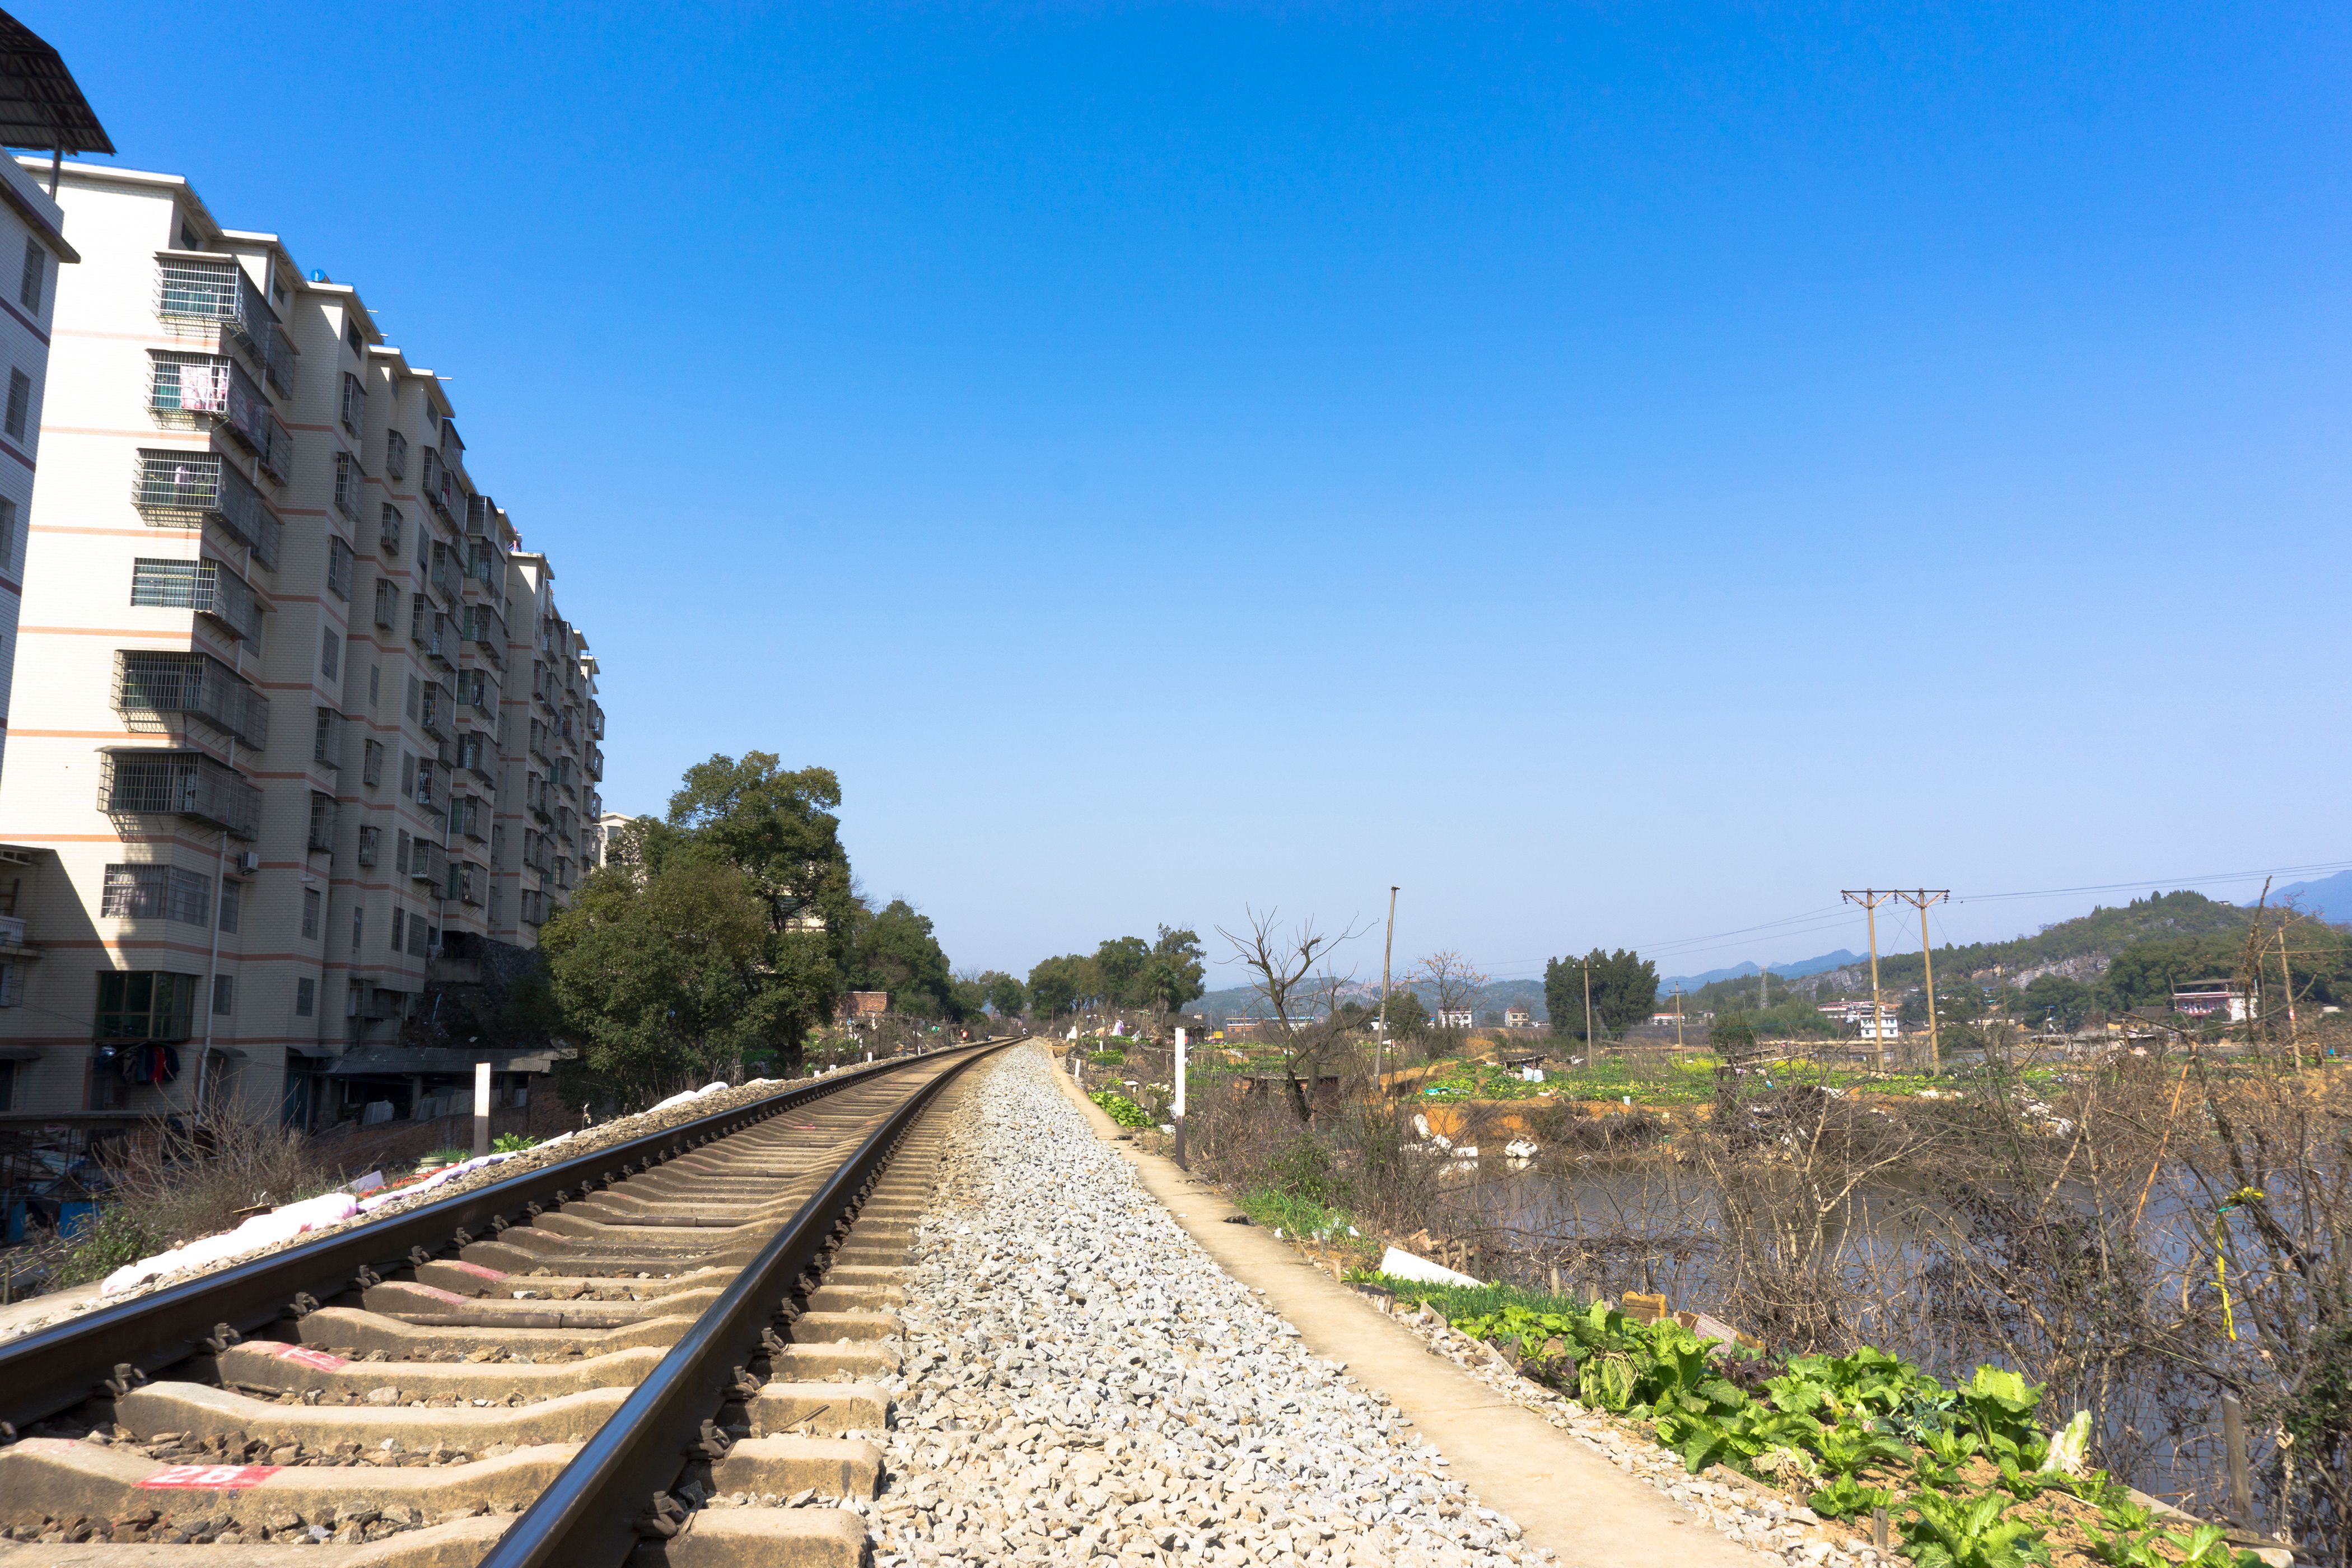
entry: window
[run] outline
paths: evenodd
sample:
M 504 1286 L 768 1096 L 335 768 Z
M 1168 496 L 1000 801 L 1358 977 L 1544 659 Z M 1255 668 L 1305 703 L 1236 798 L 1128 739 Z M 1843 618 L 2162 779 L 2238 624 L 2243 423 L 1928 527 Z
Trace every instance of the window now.
M 403 752 L 403 770 L 400 792 L 404 797 L 414 795 L 416 763 L 417 760 L 413 753 Z
M 410 956 L 420 958 L 426 956 L 433 939 L 433 932 L 420 914 L 409 921 L 409 942 L 407 950 Z
M 23 964 L 14 962 L 0 962 L 0 1008 L 21 1005 Z M 15 1063 L 0 1064 L 0 1113 L 14 1108 L 9 1096 L 13 1085 L 10 1078 Z
M 346 372 L 343 379 L 340 420 L 348 433 L 357 437 L 363 422 L 365 388 L 358 377 Z
M 235 976 L 221 974 L 215 976 L 213 983 L 212 1011 L 215 1016 L 228 1016 L 232 1014 L 235 984 Z
M 392 914 L 390 950 L 396 953 L 402 952 L 405 939 L 406 914 L 403 909 L 395 906 Z
M 362 783 L 370 787 L 381 784 L 385 749 L 381 742 L 373 739 L 363 741 Z
M 362 473 L 352 453 L 338 450 L 334 455 L 334 478 L 332 497 L 335 507 L 354 521 L 359 521 L 360 491 Z
M 6 570 L 13 563 L 18 510 L 17 504 L 12 500 L 0 497 L 0 570 Z
M 363 929 L 363 906 L 355 903 L 352 910 L 352 917 L 351 939 L 351 950 L 354 954 L 361 951 Z
M 364 357 L 363 339 L 356 317 L 346 315 L 344 331 L 345 342 L 354 354 Z
M 28 421 L 31 384 L 29 377 L 21 370 L 12 369 L 9 375 L 9 385 L 5 421 L 5 433 L 10 438 L 21 443 L 25 438 Z
M 378 863 L 381 829 L 373 826 L 362 826 L 359 829 L 358 850 L 358 863 L 363 867 L 374 867 Z
M 310 978 L 298 979 L 296 990 L 296 1013 L 298 1016 L 308 1017 L 314 1016 L 316 997 L 316 980 Z
M 406 437 L 399 430 L 387 430 L 384 466 L 389 477 L 394 479 L 404 479 L 408 445 Z
M 332 795 L 315 791 L 311 793 L 308 843 L 309 849 L 317 852 L 331 852 L 333 848 L 337 817 L 336 805 Z
M 379 549 L 385 554 L 396 556 L 401 547 L 404 519 L 398 507 L 387 502 L 380 507 Z
M 331 681 L 339 678 L 341 640 L 332 626 L 322 627 L 320 668 L 322 675 Z
M 369 705 L 372 711 L 378 707 L 380 700 L 380 666 L 373 664 L 369 667 Z
M 120 864 L 106 866 L 101 896 L 100 915 L 121 918 L 164 918 L 201 925 L 210 922 L 210 879 L 198 873 L 167 866 Z
M 37 316 L 41 309 L 46 279 L 47 252 L 37 239 L 27 237 L 25 247 L 19 287 L 19 303 L 26 310 Z
M 428 806 L 433 805 L 435 799 L 435 764 L 431 760 L 420 759 L 417 767 L 415 798 L 417 805 Z
M 224 880 L 220 886 L 219 928 L 223 932 L 236 933 L 239 928 L 242 885 L 235 882 Z
M 395 868 L 404 873 L 412 863 L 411 836 L 404 830 L 396 830 Z
M 353 552 L 341 538 L 330 536 L 328 543 L 327 587 L 339 597 L 349 601 L 352 581 Z
M 374 622 L 378 628 L 388 631 L 396 630 L 399 591 L 396 585 L 389 580 L 379 578 L 375 587 Z
M 405 716 L 414 721 L 421 718 L 422 682 L 418 677 L 412 674 L 406 678 L 404 709 Z
M 99 1041 L 140 1041 L 181 1042 L 191 1037 L 199 976 L 151 971 L 103 971 L 99 976 L 96 1037 Z
M 321 897 L 318 889 L 305 889 L 302 899 L 301 936 L 306 939 L 316 939 L 319 933 L 321 902 Z

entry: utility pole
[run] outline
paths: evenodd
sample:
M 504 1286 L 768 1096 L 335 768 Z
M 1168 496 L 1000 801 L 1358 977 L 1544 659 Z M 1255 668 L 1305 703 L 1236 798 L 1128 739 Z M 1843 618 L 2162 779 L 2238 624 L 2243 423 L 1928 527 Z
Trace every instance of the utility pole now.
M 1929 938 L 1927 911 L 1930 905 L 1948 900 L 1949 889 L 1931 890 L 1921 889 L 1909 893 L 1896 892 L 1893 896 L 1917 908 L 1920 913 L 1927 1007 L 1930 1055 L 1929 1076 L 1940 1074 L 1940 1058 L 1932 965 L 1932 949 Z
M 2286 938 L 2286 921 L 2282 917 L 2279 931 L 2279 953 L 2285 993 L 2291 1047 L 2296 1069 L 2301 1068 L 2299 1036 L 2294 1007 L 2293 984 Z
M 1895 895 L 1870 889 L 1842 891 L 1843 900 L 1859 903 L 1865 909 L 1868 927 L 1873 997 L 1872 1031 L 1877 1052 L 1879 1068 L 1883 1073 L 1887 1064 L 1885 1020 L 1874 934 L 1874 910 Z
M 1589 1062 L 1597 1068 L 1599 1056 L 1593 1027 L 1590 978 L 1590 956 L 1582 961 L 1583 973 L 1584 1005 Z
M 1682 1004 L 1682 994 L 1678 984 L 1675 994 L 1677 1043 L 1678 1051 L 1684 1047 L 1684 1018 Z
M 1398 888 L 1392 884 L 1384 946 L 1381 998 L 1375 1051 L 1375 1072 L 1376 1089 L 1384 1093 L 1383 1068 L 1387 1030 L 1387 1015 L 1391 981 L 1391 963 L 1392 952 L 1394 915 Z

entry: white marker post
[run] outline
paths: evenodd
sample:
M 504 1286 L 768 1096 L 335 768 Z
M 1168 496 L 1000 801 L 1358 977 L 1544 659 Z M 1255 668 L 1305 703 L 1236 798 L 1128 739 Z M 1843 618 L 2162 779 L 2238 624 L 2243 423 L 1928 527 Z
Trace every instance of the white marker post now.
M 473 1153 L 478 1157 L 488 1154 L 491 1147 L 490 1122 L 491 1066 L 487 1060 L 475 1064 L 473 1102 Z
M 1173 1087 L 1174 1160 L 1181 1169 L 1187 1169 L 1185 1151 L 1187 1054 L 1187 1032 L 1179 1026 L 1174 1033 L 1174 1077 Z

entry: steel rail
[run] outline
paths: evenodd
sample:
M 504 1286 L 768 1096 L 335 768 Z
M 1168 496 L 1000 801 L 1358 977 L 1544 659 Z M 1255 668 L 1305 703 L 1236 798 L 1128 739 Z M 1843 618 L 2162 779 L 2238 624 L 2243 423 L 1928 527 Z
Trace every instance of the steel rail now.
M 761 1354 L 761 1332 L 779 1321 L 786 1294 L 826 1247 L 840 1237 L 852 1205 L 871 1189 L 900 1142 L 944 1087 L 987 1055 L 1018 1042 L 1003 1039 L 971 1051 L 902 1103 L 798 1210 L 493 1546 L 476 1568 L 579 1568 L 590 1564 L 623 1564 L 644 1538 L 673 1534 L 683 1513 L 668 1494 L 698 1458 L 720 1458 L 726 1442 L 709 1425 L 737 1391 L 743 1370 Z
M 492 1236 L 516 1219 L 594 1190 L 757 1122 L 950 1053 L 937 1052 L 876 1062 L 526 1172 L 390 1216 L 377 1219 L 74 1318 L 0 1345 L 0 1419 L 19 1429 L 96 1396 L 121 1392 L 121 1367 L 147 1375 L 209 1349 L 220 1324 L 243 1335 L 411 1267 L 413 1247 L 433 1254 Z

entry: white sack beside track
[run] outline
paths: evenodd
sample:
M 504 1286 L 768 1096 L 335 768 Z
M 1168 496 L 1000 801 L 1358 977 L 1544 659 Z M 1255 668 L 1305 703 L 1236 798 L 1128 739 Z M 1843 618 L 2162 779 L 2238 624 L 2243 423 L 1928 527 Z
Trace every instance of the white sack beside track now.
M 1293 1329 L 1207 1257 L 1062 1095 L 1039 1053 L 1017 1049 L 984 1069 L 977 1089 L 940 1113 L 956 1119 L 939 1200 L 918 1231 L 904 1310 L 907 1359 L 887 1448 L 893 1478 L 873 1520 L 877 1564 L 1067 1563 L 1480 1565 L 1543 1561 L 1509 1519 L 1478 1505 L 1435 1449 L 1402 1432 L 1384 1397 L 1302 1349 Z

